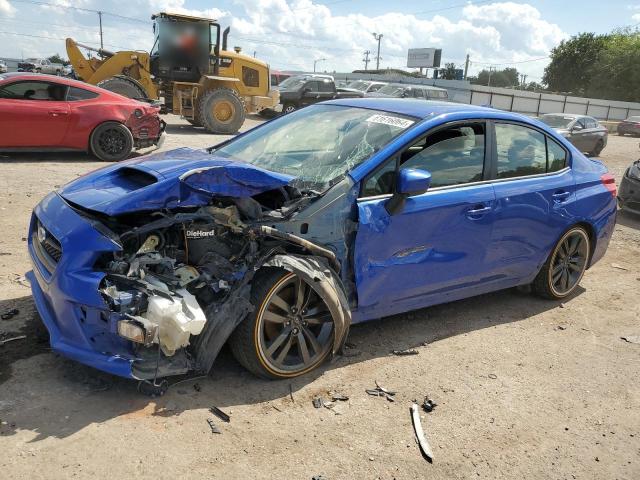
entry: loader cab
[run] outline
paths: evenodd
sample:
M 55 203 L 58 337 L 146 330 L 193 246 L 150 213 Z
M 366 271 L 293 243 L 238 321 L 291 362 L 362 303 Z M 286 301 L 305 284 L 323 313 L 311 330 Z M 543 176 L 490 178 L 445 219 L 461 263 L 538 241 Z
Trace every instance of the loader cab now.
M 157 78 L 167 81 L 190 82 L 196 83 L 200 81 L 201 77 L 210 73 L 217 74 L 220 39 L 220 26 L 214 21 L 209 19 L 163 13 L 152 15 L 154 36 L 154 44 L 150 53 L 151 72 Z

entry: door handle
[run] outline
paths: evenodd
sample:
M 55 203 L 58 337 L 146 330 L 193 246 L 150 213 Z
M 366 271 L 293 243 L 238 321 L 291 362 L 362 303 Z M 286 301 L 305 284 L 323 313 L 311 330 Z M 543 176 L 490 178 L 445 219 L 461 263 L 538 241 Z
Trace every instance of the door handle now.
M 51 110 L 47 113 L 52 116 L 66 115 L 69 113 L 65 110 Z
M 567 201 L 571 194 L 570 192 L 566 191 L 556 191 L 552 196 L 552 197 L 556 203 L 561 203 Z
M 472 220 L 475 220 L 480 218 L 493 209 L 490 206 L 478 205 L 473 208 L 466 211 L 466 217 Z

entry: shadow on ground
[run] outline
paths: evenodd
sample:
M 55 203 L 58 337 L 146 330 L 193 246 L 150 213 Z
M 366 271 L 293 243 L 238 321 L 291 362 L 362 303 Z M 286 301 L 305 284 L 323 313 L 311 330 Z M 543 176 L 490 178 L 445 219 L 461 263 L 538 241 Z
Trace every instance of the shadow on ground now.
M 20 429 L 38 433 L 33 442 L 50 437 L 65 438 L 93 423 L 99 423 L 134 412 L 151 409 L 150 415 L 174 416 L 188 410 L 207 408 L 213 405 L 223 408 L 287 398 L 329 370 L 390 355 L 391 350 L 412 348 L 426 343 L 431 344 L 450 337 L 502 324 L 516 322 L 559 306 L 558 302 L 548 301 L 514 290 L 507 290 L 353 326 L 348 341 L 355 344 L 357 356 L 338 357 L 313 373 L 297 379 L 278 381 L 268 381 L 254 377 L 237 364 L 228 350 L 223 349 L 210 375 L 202 378 L 171 378 L 169 391 L 161 398 L 152 399 L 137 392 L 136 382 L 111 376 L 57 356 L 42 341 L 41 328 L 30 297 L 0 302 L 0 313 L 16 306 L 26 315 L 18 332 L 29 335 L 26 339 L 0 349 L 0 363 L 5 380 L 0 381 L 0 416 L 5 423 L 0 426 L 0 436 L 10 436 Z M 27 376 L 28 368 L 16 369 L 15 362 L 37 354 L 37 374 Z M 45 408 L 47 415 L 29 416 L 21 413 Z M 580 287 L 575 296 L 585 291 Z M 0 323 L 6 334 L 7 326 Z

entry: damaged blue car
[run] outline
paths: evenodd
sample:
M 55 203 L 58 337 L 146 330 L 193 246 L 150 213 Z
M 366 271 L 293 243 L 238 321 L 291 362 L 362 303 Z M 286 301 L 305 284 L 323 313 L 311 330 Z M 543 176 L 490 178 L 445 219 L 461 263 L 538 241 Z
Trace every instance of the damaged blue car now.
M 605 254 L 616 221 L 616 185 L 603 164 L 588 158 L 544 124 L 521 115 L 465 105 L 397 99 L 349 99 L 317 104 L 271 121 L 208 150 L 181 148 L 111 165 L 78 178 L 40 201 L 33 213 L 27 242 L 34 269 L 28 274 L 37 308 L 50 334 L 53 351 L 103 371 L 157 385 L 161 378 L 193 371 L 209 372 L 221 347 L 227 342 L 239 363 L 258 376 L 283 379 L 308 373 L 342 348 L 351 324 L 516 286 L 530 285 L 536 294 L 559 300 L 573 293 L 586 270 Z

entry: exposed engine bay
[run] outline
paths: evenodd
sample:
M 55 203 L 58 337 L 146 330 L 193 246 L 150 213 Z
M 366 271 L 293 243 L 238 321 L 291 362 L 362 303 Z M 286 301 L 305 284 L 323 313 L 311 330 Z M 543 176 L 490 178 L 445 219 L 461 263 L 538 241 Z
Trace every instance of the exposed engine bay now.
M 221 347 L 235 328 L 254 308 L 250 301 L 250 282 L 257 270 L 266 265 L 276 266 L 318 282 L 325 282 L 334 308 L 335 335 L 334 354 L 344 341 L 350 322 L 350 315 L 338 272 L 340 268 L 333 251 L 298 236 L 282 232 L 269 225 L 281 220 L 307 205 L 313 198 L 289 186 L 250 197 L 236 198 L 228 197 L 217 198 L 208 206 L 177 211 L 161 211 L 150 214 L 135 214 L 120 218 L 100 218 L 100 223 L 106 227 L 122 247 L 121 251 L 104 255 L 95 266 L 106 274 L 99 290 L 110 309 L 110 325 L 117 325 L 118 336 L 132 342 L 138 359 L 131 368 L 138 379 L 153 379 L 194 370 L 208 373 Z

